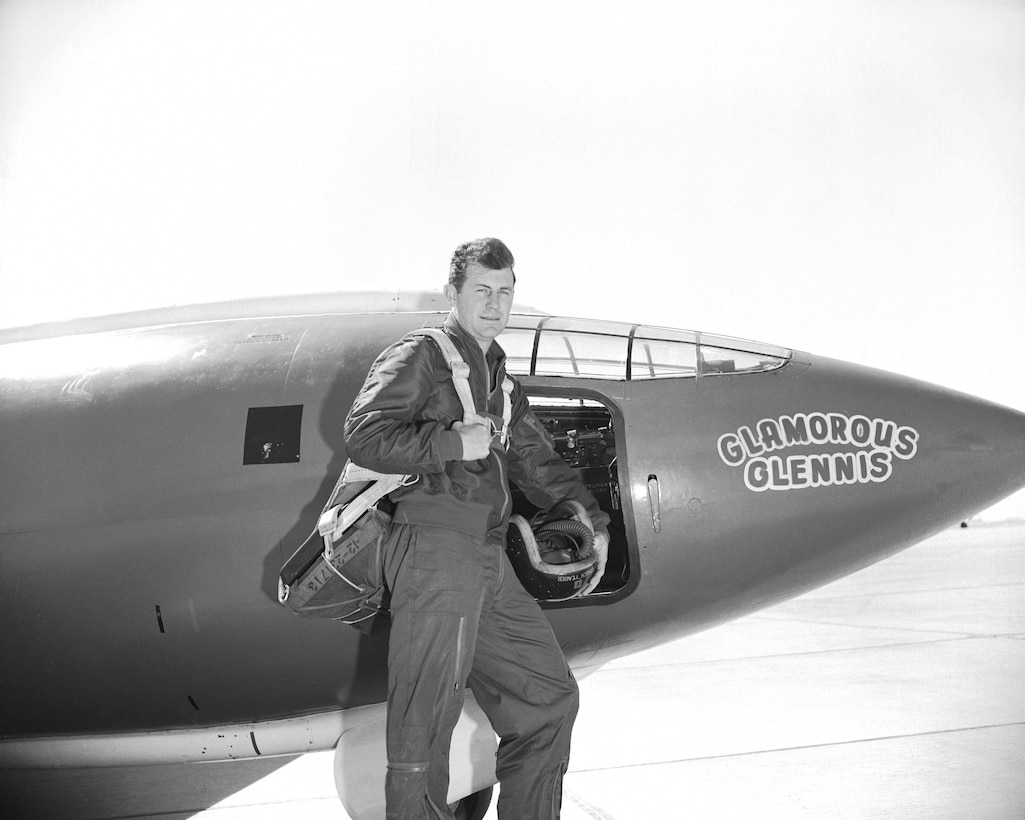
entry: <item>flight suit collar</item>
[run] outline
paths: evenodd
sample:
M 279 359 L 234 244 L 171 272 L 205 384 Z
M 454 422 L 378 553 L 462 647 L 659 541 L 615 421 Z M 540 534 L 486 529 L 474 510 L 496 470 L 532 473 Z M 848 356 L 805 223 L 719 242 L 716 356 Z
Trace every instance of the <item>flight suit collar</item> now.
M 443 325 L 443 329 L 457 341 L 461 352 L 468 361 L 471 357 L 478 364 L 483 356 L 479 343 L 460 325 L 454 313 L 450 312 Z M 506 354 L 496 339 L 492 344 L 488 351 L 486 358 L 486 372 L 491 376 L 493 382 L 506 360 Z

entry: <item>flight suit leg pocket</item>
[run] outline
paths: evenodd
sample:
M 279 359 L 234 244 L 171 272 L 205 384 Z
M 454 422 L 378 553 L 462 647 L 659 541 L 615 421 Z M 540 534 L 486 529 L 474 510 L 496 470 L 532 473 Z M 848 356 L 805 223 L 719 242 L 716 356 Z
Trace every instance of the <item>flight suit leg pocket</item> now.
M 404 749 L 417 760 L 428 750 L 415 748 L 417 738 L 424 739 L 421 733 L 424 726 L 434 726 L 443 735 L 454 727 L 461 707 L 467 663 L 467 618 L 460 612 L 435 611 L 415 613 L 414 617 L 419 627 L 406 649 L 408 654 L 403 663 L 402 697 L 394 704 L 404 729 L 397 727 L 406 741 L 399 746 Z
M 419 588 L 424 591 L 466 591 L 479 589 L 482 581 L 481 548 L 481 539 L 456 531 L 434 527 L 421 526 L 413 553 L 413 564 Z

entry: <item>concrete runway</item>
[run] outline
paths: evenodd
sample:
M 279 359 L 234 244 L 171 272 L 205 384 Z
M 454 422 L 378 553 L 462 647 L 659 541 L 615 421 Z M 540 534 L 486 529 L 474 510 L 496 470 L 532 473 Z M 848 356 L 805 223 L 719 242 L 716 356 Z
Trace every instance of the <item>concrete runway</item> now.
M 565 788 L 563 820 L 640 820 L 684 817 L 707 818 L 1025 818 L 1025 524 L 955 529 L 830 586 L 704 634 L 618 661 L 583 682 L 583 703 Z M 332 752 L 297 758 L 107 770 L 0 773 L 3 817 L 246 820 L 293 818 L 345 820 L 333 791 Z

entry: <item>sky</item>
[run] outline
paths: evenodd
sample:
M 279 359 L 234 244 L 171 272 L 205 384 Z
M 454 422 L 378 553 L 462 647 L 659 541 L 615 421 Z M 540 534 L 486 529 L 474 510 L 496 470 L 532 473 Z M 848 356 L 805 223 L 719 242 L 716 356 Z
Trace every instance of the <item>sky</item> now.
M 553 313 L 688 328 L 774 343 L 906 374 L 1025 410 L 1025 4 L 1016 0 L 780 0 L 776 2 L 242 2 L 238 0 L 0 0 L 0 326 L 246 297 L 368 288 L 413 290 L 442 287 L 452 249 L 467 238 L 501 236 L 517 255 L 518 301 Z M 994 509 L 1025 518 L 1025 493 Z

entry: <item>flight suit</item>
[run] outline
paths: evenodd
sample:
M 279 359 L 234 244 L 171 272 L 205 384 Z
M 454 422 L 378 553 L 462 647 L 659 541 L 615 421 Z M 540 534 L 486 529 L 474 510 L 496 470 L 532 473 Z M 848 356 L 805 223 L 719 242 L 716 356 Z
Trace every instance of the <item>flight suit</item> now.
M 574 473 L 556 453 L 549 437 L 531 413 L 518 383 L 508 398 L 503 394 L 504 352 L 494 343 L 486 358 L 475 341 L 450 316 L 444 327 L 470 366 L 470 384 L 477 411 L 501 425 L 503 401 L 513 401 L 508 444 L 495 436 L 488 459 L 462 462 L 462 445 L 451 426 L 464 415 L 448 366 L 434 342 L 422 337 L 405 338 L 378 356 L 346 420 L 347 455 L 356 463 L 381 472 L 417 474 L 420 481 L 391 495 L 396 507 L 384 559 L 385 579 L 391 594 L 386 799 L 388 820 L 451 818 L 447 805 L 449 741 L 468 685 L 501 738 L 496 769 L 501 786 L 499 813 L 505 818 L 557 819 L 578 699 L 577 686 L 544 613 L 515 577 L 504 548 L 511 504 L 508 482 L 511 477 L 534 504 L 545 509 L 567 496 L 583 503 L 599 533 L 609 521 Z

